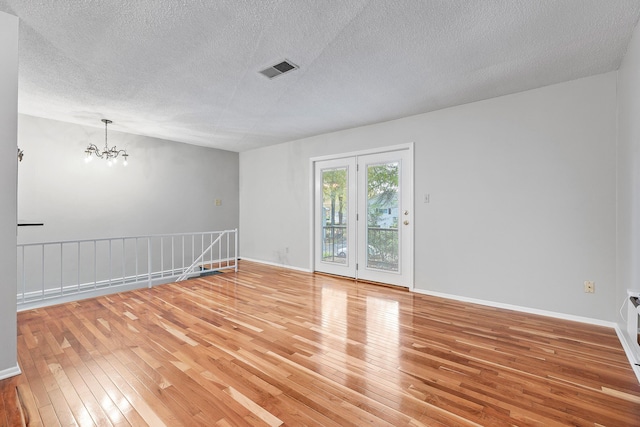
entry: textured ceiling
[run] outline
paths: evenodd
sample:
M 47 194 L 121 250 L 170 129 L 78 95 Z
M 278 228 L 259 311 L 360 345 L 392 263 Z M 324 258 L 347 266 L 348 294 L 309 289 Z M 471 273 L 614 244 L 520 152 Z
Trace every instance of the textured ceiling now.
M 20 17 L 20 54 L 19 109 L 21 113 L 102 128 L 101 117 L 115 121 L 110 129 L 235 151 L 241 151 L 313 135 L 398 118 L 618 69 L 640 12 L 639 0 L 171 0 L 0 0 L 0 10 Z M 286 58 L 301 68 L 270 81 L 258 72 Z

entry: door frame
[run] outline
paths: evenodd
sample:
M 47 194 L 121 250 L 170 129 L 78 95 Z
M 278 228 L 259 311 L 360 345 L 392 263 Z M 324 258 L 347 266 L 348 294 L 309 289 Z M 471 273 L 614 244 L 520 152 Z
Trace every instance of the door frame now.
M 409 245 L 411 252 L 409 259 L 409 268 L 407 274 L 409 284 L 408 289 L 412 291 L 414 288 L 414 268 L 415 262 L 414 225 L 416 220 L 415 211 L 415 200 L 414 183 L 415 177 L 414 154 L 414 142 L 402 144 L 336 154 L 311 157 L 309 160 L 309 172 L 310 176 L 309 183 L 309 242 L 310 240 L 309 263 L 311 272 L 316 272 L 315 257 L 316 246 L 315 225 L 317 218 L 315 206 L 315 166 L 316 162 L 368 155 L 373 154 L 385 153 L 404 150 L 408 150 L 410 159 L 411 173 L 409 183 L 406 183 L 408 192 L 412 195 L 412 201 L 410 207 L 412 213 L 412 220 L 408 226 L 407 237 L 410 240 Z

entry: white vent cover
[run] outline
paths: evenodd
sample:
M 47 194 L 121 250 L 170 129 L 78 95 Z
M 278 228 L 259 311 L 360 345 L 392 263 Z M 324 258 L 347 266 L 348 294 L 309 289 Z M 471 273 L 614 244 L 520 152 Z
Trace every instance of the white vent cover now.
M 270 79 L 274 78 L 299 68 L 298 66 L 294 64 L 287 60 L 281 62 L 260 71 L 260 73 Z

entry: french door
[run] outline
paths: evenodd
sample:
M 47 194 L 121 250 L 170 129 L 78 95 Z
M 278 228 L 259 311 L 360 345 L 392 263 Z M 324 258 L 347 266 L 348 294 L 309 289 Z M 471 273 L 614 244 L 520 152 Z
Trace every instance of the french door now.
M 413 205 L 412 160 L 410 149 L 398 150 L 315 162 L 315 271 L 408 287 L 412 287 L 413 275 L 413 232 L 412 215 Z

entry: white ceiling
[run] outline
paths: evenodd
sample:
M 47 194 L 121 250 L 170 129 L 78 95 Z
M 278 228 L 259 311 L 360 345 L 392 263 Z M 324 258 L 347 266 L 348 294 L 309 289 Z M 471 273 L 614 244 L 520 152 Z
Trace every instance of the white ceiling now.
M 19 109 L 21 113 L 102 128 L 101 117 L 115 121 L 110 129 L 234 151 L 241 151 L 309 136 L 399 118 L 618 69 L 640 13 L 640 0 L 181 0 L 0 0 L 0 9 L 20 17 Z M 269 80 L 257 72 L 286 58 L 300 67 L 297 71 Z

